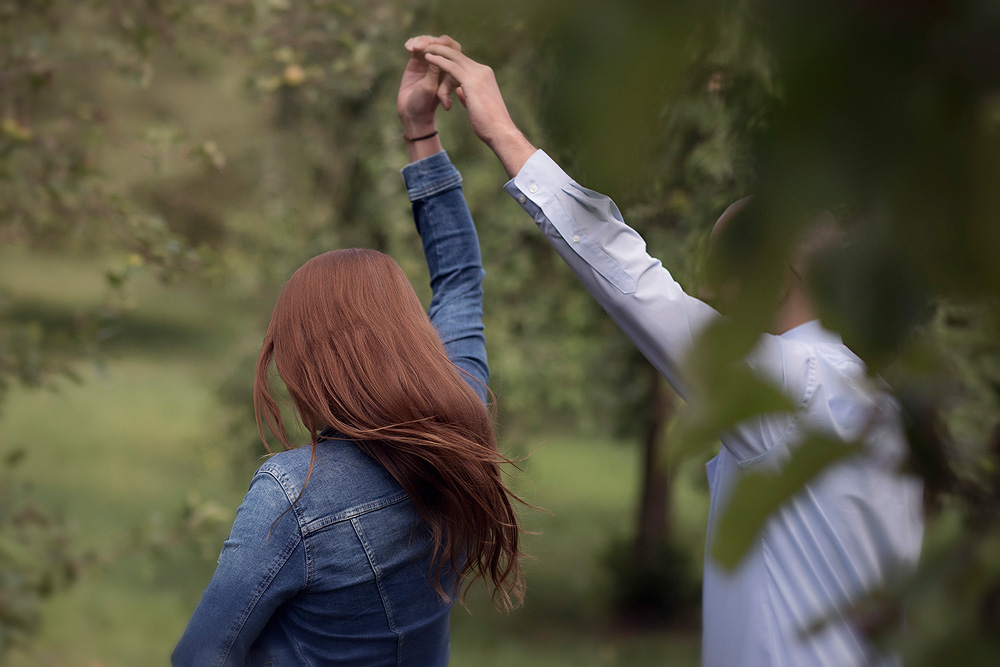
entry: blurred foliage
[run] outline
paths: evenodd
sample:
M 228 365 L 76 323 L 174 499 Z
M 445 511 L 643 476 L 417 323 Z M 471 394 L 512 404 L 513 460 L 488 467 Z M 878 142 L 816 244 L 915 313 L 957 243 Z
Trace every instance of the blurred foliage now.
M 0 0 L 0 242 L 114 255 L 107 305 L 72 321 L 49 322 L 0 299 L 0 390 L 14 380 L 37 386 L 93 350 L 127 300 L 122 295 L 131 275 L 226 274 L 267 312 L 279 285 L 304 259 L 334 246 L 368 246 L 391 253 L 412 277 L 426 274 L 397 171 L 406 162 L 393 103 L 409 34 L 450 32 L 476 58 L 493 65 L 515 120 L 582 182 L 615 195 L 627 218 L 687 289 L 698 288 L 708 228 L 730 201 L 756 191 L 759 233 L 743 240 L 741 269 L 754 277 L 755 294 L 732 321 L 707 336 L 691 369 L 711 400 L 680 418 L 663 461 L 672 466 L 720 429 L 755 411 L 775 409 L 781 401 L 751 377 L 732 383 L 728 365 L 746 351 L 771 317 L 773 283 L 807 214 L 827 207 L 847 215 L 850 241 L 824 258 L 811 279 L 822 296 L 823 317 L 896 390 L 907 414 L 914 471 L 926 480 L 931 507 L 927 533 L 937 539 L 912 582 L 871 602 L 888 608 L 906 598 L 917 628 L 898 641 L 913 647 L 913 664 L 932 664 L 961 638 L 971 665 L 995 653 L 997 509 L 1000 505 L 1000 337 L 998 331 L 1000 217 L 1000 5 L 990 0 L 850 0 L 842 3 L 715 0 L 699 3 L 587 0 L 490 4 L 443 1 L 416 6 L 396 0 Z M 487 332 L 506 441 L 516 447 L 519 430 L 546 424 L 592 427 L 614 422 L 634 434 L 646 423 L 649 395 L 642 361 L 591 301 L 521 213 L 499 190 L 504 172 L 471 135 L 459 111 L 441 118 L 442 137 L 465 178 L 466 195 L 480 228 L 486 267 Z M 142 98 L 170 70 L 196 77 L 226 62 L 245 79 L 243 103 L 263 109 L 267 125 L 245 123 L 239 141 L 194 135 L 173 119 L 123 131 L 115 101 Z M 815 464 L 770 480 L 765 500 L 750 481 L 735 495 L 725 522 L 752 528 L 829 460 L 821 447 L 805 455 Z M 249 401 L 252 363 L 236 369 L 222 392 L 233 407 L 233 439 L 240 451 L 259 451 Z M 119 144 L 140 152 L 158 177 L 130 190 L 110 179 L 102 148 Z M 715 547 L 736 557 L 753 532 L 721 536 Z M 925 633 L 921 609 L 959 609 Z M 260 336 L 248 331 L 248 358 Z
M 29 388 L 54 387 L 58 378 L 80 379 L 79 360 L 94 357 L 100 342 L 112 335 L 118 318 L 129 305 L 125 288 L 134 274 L 148 270 L 164 281 L 203 269 L 211 254 L 189 242 L 163 218 L 137 205 L 105 172 L 99 158 L 106 143 L 119 141 L 109 123 L 117 111 L 102 84 L 112 74 L 143 90 L 152 79 L 151 49 L 172 45 L 179 21 L 196 21 L 198 2 L 157 3 L 140 0 L 3 0 L 0 9 L 0 243 L 61 252 L 83 252 L 112 256 L 114 264 L 105 274 L 106 296 L 98 306 L 79 309 L 71 318 L 52 316 L 42 308 L 25 307 L 17 300 L 20 284 L 0 286 L 0 409 L 6 392 L 15 381 Z M 39 627 L 41 600 L 71 584 L 89 560 L 78 553 L 67 525 L 50 514 L 27 486 L 9 471 L 25 452 L 6 452 L 0 472 L 0 661 L 13 646 L 25 647 Z M 219 161 L 209 142 L 200 144 L 180 134 L 150 130 L 141 139 L 146 156 L 153 161 L 165 153 L 178 153 L 191 160 Z
M 36 387 L 54 374 L 76 378 L 73 361 L 90 354 L 124 304 L 119 290 L 137 270 L 151 269 L 164 279 L 202 264 L 202 256 L 174 232 L 166 221 L 137 207 L 104 174 L 98 158 L 102 144 L 118 139 L 106 131 L 115 111 L 101 87 L 93 84 L 112 71 L 140 86 L 148 86 L 152 75 L 149 57 L 151 45 L 172 42 L 177 19 L 192 13 L 195 2 L 147 3 L 134 0 L 91 1 L 47 0 L 5 0 L 0 3 L 0 197 L 0 242 L 49 248 L 114 249 L 118 257 L 117 266 L 106 272 L 109 293 L 105 304 L 66 323 L 43 322 L 29 313 L 12 312 L 5 298 L 7 289 L 0 291 L 0 397 L 12 380 Z M 165 147 L 165 141 L 150 134 L 148 146 L 151 156 L 168 149 L 195 152 L 190 145 Z
M 829 256 L 813 278 L 824 298 L 823 316 L 876 371 L 885 372 L 903 402 L 916 470 L 927 480 L 929 500 L 951 505 L 961 518 L 962 535 L 943 547 L 944 553 L 965 553 L 960 566 L 944 569 L 930 550 L 913 581 L 912 609 L 926 603 L 969 612 L 940 621 L 949 627 L 939 648 L 913 652 L 911 664 L 939 664 L 943 648 L 962 636 L 964 664 L 992 664 L 997 656 L 994 595 L 1000 580 L 987 561 L 999 534 L 1000 470 L 997 466 L 997 431 L 1000 412 L 1000 338 L 997 334 L 1000 290 L 995 256 L 1000 210 L 1000 116 L 996 115 L 1000 96 L 1000 5 L 972 0 L 929 2 L 799 3 L 792 7 L 764 2 L 753 19 L 768 36 L 783 94 L 769 127 L 755 142 L 761 198 L 774 214 L 773 227 L 754 261 L 766 264 L 781 256 L 782 248 L 803 212 L 849 202 L 855 212 L 846 245 Z M 944 519 L 931 512 L 927 527 L 933 535 Z M 800 487 L 786 475 L 788 494 Z M 750 498 L 743 495 L 732 500 L 734 507 Z
M 0 461 L 0 662 L 12 647 L 26 647 L 41 622 L 41 604 L 43 599 L 70 585 L 77 578 L 82 562 L 81 556 L 72 546 L 71 534 L 64 522 L 51 514 L 32 498 L 28 485 L 19 479 L 13 470 L 24 458 L 25 450 L 1 451 L 2 457 Z

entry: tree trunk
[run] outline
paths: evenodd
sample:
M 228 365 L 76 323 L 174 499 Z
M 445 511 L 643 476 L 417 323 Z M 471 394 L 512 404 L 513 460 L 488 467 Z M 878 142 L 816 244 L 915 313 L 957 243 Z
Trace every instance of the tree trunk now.
M 650 383 L 649 417 L 643 437 L 644 462 L 636 544 L 636 556 L 641 559 L 648 557 L 657 546 L 665 544 L 669 535 L 670 521 L 670 492 L 671 476 L 667 466 L 663 436 L 671 414 L 674 394 L 655 367 L 648 366 Z

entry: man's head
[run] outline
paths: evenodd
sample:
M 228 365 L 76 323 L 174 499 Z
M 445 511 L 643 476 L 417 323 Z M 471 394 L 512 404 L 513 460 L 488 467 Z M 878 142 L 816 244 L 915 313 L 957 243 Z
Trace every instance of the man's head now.
M 735 246 L 736 242 L 729 244 L 726 232 L 732 222 L 745 210 L 752 200 L 754 196 L 747 196 L 731 204 L 718 219 L 711 230 L 708 246 L 707 267 L 707 278 L 697 296 L 725 314 L 733 309 L 728 307 L 740 299 L 742 280 L 738 278 L 737 272 L 732 269 L 733 261 L 728 256 L 735 253 L 735 249 L 731 249 L 730 245 Z
M 759 306 L 774 309 L 775 315 L 770 331 L 780 333 L 817 317 L 807 280 L 816 256 L 841 241 L 842 231 L 831 211 L 820 211 L 803 224 L 794 226 L 792 241 L 774 237 L 782 229 L 770 227 L 754 196 L 747 196 L 731 204 L 718 219 L 710 233 L 707 263 L 707 279 L 699 296 L 725 315 L 733 315 L 748 312 L 748 301 L 757 300 Z

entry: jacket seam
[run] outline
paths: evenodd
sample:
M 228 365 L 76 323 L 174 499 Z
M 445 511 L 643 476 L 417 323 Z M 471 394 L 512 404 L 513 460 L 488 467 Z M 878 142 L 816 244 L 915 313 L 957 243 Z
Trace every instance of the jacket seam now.
M 364 535 L 364 531 L 355 517 L 351 519 L 351 524 L 364 550 L 375 579 L 376 586 L 382 603 L 389 629 L 396 635 L 396 643 L 397 665 L 402 664 L 402 650 L 403 638 L 395 623 L 392 609 L 382 583 L 381 568 L 373 551 Z
M 304 538 L 331 525 L 348 521 L 368 513 L 409 500 L 409 495 L 404 491 L 394 495 L 351 508 L 340 513 L 320 518 L 310 522 L 301 528 Z
M 284 493 L 287 501 L 290 507 L 290 511 L 294 513 L 299 534 L 299 538 L 303 546 L 303 556 L 305 568 L 305 575 L 304 588 L 308 588 L 312 585 L 313 579 L 313 565 L 308 540 L 306 539 L 308 534 L 305 530 L 305 521 L 298 502 L 294 502 L 290 495 L 297 495 L 294 491 L 294 487 L 290 489 L 291 485 L 286 486 L 284 478 L 285 472 L 280 470 L 276 471 L 269 469 L 260 471 L 264 474 L 270 475 L 277 482 Z
M 277 575 L 283 568 L 299 543 L 303 541 L 303 550 L 305 551 L 304 539 L 301 530 L 301 525 L 297 520 L 298 533 L 297 538 L 288 542 L 265 576 L 258 584 L 253 594 L 240 615 L 234 622 L 227 640 L 225 648 L 220 654 L 220 659 L 215 663 L 220 667 L 224 666 L 238 638 L 254 609 L 264 594 L 274 581 Z M 281 481 L 269 471 L 262 471 L 262 474 L 267 475 L 273 479 L 283 491 L 287 499 L 287 491 Z

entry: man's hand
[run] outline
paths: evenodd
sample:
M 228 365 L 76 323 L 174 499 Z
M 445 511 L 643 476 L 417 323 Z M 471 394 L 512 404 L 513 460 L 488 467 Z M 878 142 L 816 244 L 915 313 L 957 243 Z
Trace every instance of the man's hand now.
M 527 160 L 536 150 L 518 129 L 512 120 L 504 102 L 492 69 L 465 56 L 460 50 L 442 42 L 434 42 L 423 47 L 423 56 L 429 66 L 435 67 L 455 80 L 459 86 L 455 90 L 460 100 L 467 109 L 473 130 L 481 140 L 495 152 L 511 177 L 515 176 Z

